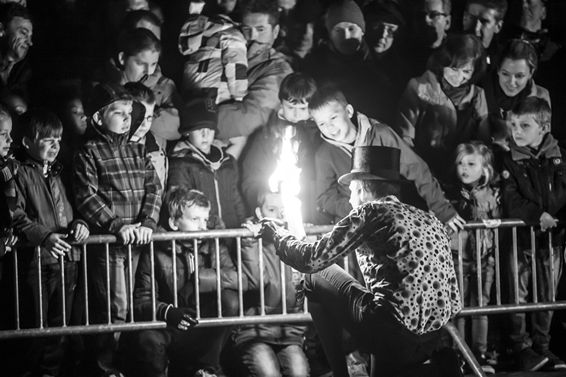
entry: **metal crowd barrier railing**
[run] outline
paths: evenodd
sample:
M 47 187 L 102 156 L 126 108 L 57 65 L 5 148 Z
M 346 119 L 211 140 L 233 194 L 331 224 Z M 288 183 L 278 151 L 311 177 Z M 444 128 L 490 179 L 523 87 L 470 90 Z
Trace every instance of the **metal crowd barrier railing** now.
M 258 240 L 259 248 L 259 272 L 260 315 L 244 315 L 242 256 L 242 238 L 251 237 L 251 232 L 245 229 L 231 229 L 184 233 L 179 232 L 165 233 L 155 233 L 149 246 L 153 284 L 152 289 L 152 321 L 136 321 L 130 308 L 130 319 L 125 323 L 111 323 L 110 281 L 109 262 L 110 245 L 117 242 L 116 236 L 107 235 L 93 235 L 82 245 L 81 272 L 85 280 L 82 286 L 84 297 L 84 323 L 80 325 L 68 325 L 64 286 L 61 303 L 63 315 L 62 325 L 57 327 L 44 326 L 41 278 L 41 268 L 38 268 L 39 311 L 39 326 L 32 328 L 22 328 L 20 318 L 20 281 L 18 273 L 14 274 L 14 293 L 15 327 L 0 331 L 0 339 L 32 337 L 51 335 L 81 334 L 161 328 L 166 326 L 165 322 L 156 320 L 155 263 L 154 242 L 170 242 L 173 262 L 173 292 L 177 292 L 176 245 L 179 241 L 192 240 L 194 256 L 197 262 L 198 240 L 214 240 L 216 261 L 220 261 L 220 239 L 235 239 L 235 248 L 238 283 L 238 299 L 239 311 L 237 316 L 224 317 L 222 313 L 222 302 L 221 271 L 218 263 L 216 270 L 216 281 L 217 317 L 201 317 L 201 307 L 199 285 L 199 263 L 195 262 L 194 280 L 196 308 L 196 316 L 199 320 L 199 326 L 215 326 L 262 323 L 306 322 L 311 320 L 306 301 L 302 312 L 290 314 L 287 310 L 286 301 L 284 265 L 280 262 L 282 290 L 281 314 L 265 314 L 264 273 L 264 263 L 261 240 Z M 527 227 L 521 220 L 506 219 L 480 222 L 468 222 L 464 231 L 476 233 L 476 258 L 478 306 L 464 307 L 459 317 L 464 316 L 565 309 L 566 301 L 555 301 L 554 284 L 550 284 L 552 301 L 540 303 L 537 292 L 537 259 L 532 257 L 531 273 L 533 297 L 530 303 L 520 303 L 518 295 L 518 247 L 517 228 Z M 89 315 L 88 269 L 87 252 L 89 245 L 100 244 L 105 245 L 106 270 L 106 311 L 108 322 L 92 324 Z M 483 302 L 480 249 L 480 232 L 484 229 L 493 229 L 495 262 L 495 298 L 490 304 Z M 504 303 L 502 297 L 502 266 L 501 257 L 510 247 L 512 255 L 514 297 L 512 302 Z M 476 375 L 482 376 L 483 374 L 466 343 L 453 324 L 448 324 L 447 329 L 454 339 L 457 346 L 461 349 Z M 458 254 L 456 267 L 460 287 L 463 287 L 463 245 L 462 232 L 458 235 Z M 127 278 L 129 288 L 134 286 L 134 277 L 132 269 L 132 246 L 127 246 L 128 271 Z M 318 236 L 331 230 L 332 226 L 315 226 L 307 228 L 307 236 Z M 501 232 L 511 228 L 511 245 L 502 244 Z M 535 229 L 530 227 L 531 248 L 534 256 L 537 252 Z M 17 272 L 19 263 L 18 250 L 13 251 L 13 270 Z M 128 289 L 128 308 L 134 307 L 133 289 Z M 37 264 L 41 267 L 42 259 L 40 250 L 36 248 Z M 548 231 L 547 246 L 552 251 L 552 234 Z M 65 281 L 63 262 L 60 258 L 61 282 Z M 550 268 L 554 277 L 555 265 L 551 262 Z M 348 270 L 348 261 L 345 257 L 344 266 Z M 177 296 L 175 295 L 173 304 L 177 306 Z

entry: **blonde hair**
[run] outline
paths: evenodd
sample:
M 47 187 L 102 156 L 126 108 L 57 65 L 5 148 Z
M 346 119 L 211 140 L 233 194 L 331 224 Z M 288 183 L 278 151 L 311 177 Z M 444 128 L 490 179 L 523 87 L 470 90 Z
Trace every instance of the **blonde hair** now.
M 471 142 L 459 144 L 456 149 L 455 165 L 457 166 L 464 156 L 475 154 L 477 154 L 482 157 L 482 166 L 483 174 L 480 180 L 480 186 L 485 186 L 493 184 L 495 182 L 496 178 L 495 170 L 493 166 L 494 157 L 491 149 L 483 143 L 479 141 L 471 141 Z

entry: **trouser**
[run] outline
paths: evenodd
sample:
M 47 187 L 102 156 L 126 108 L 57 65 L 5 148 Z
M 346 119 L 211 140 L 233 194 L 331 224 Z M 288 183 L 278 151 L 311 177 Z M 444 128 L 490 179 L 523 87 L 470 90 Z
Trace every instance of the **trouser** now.
M 344 353 L 341 346 L 342 338 L 341 329 L 345 328 L 352 336 L 362 350 L 371 354 L 372 358 L 371 370 L 372 376 L 398 376 L 405 370 L 420 365 L 429 359 L 431 355 L 437 348 L 440 341 L 440 332 L 438 331 L 422 335 L 416 335 L 405 328 L 386 311 L 376 311 L 370 315 L 363 315 L 361 304 L 367 295 L 374 296 L 371 292 L 337 265 L 333 265 L 319 272 L 305 277 L 305 289 L 310 304 L 309 308 L 329 362 L 335 377 L 348 376 Z
M 538 352 L 548 350 L 550 341 L 550 330 L 552 319 L 553 311 L 538 311 L 530 314 L 532 323 L 530 337 L 526 329 L 526 313 L 511 313 L 511 325 L 510 338 L 513 344 L 513 351 L 518 352 L 525 348 L 533 346 Z M 556 295 L 556 291 L 562 272 L 562 259 L 563 247 L 553 247 L 551 256 L 548 249 L 540 249 L 536 251 L 534 258 L 536 262 L 536 278 L 538 302 L 550 302 L 554 299 L 552 292 Z M 509 282 L 512 301 L 516 297 L 515 292 L 514 275 L 518 275 L 518 288 L 517 293 L 519 305 L 527 303 L 528 296 L 533 294 L 532 281 L 532 273 L 533 255 L 530 249 L 519 254 L 516 271 L 511 257 L 509 260 Z M 553 266 L 554 271 L 551 271 L 551 259 Z

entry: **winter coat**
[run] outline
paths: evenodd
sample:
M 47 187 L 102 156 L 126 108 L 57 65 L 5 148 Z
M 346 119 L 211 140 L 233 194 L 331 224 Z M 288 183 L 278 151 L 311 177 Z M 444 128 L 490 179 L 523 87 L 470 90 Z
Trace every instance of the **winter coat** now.
M 231 100 L 242 100 L 247 92 L 247 55 L 246 40 L 235 24 L 229 17 L 222 15 L 211 17 L 200 15 L 191 15 L 182 27 L 179 36 L 178 45 L 180 53 L 187 58 L 184 64 L 183 77 L 183 87 L 215 88 L 216 90 L 215 103 L 217 104 Z
M 505 218 L 518 218 L 530 225 L 538 226 L 541 214 L 545 212 L 560 219 L 564 219 L 563 208 L 566 204 L 566 164 L 564 160 L 565 150 L 559 147 L 557 142 L 549 132 L 545 136 L 538 152 L 534 152 L 526 147 L 519 147 L 511 140 L 511 150 L 503 156 L 502 187 L 502 201 Z M 530 238 L 528 229 L 520 229 L 520 246 L 524 249 L 530 249 Z M 553 245 L 563 245 L 564 240 L 562 228 L 553 228 Z M 546 249 L 547 243 L 546 234 L 537 230 L 537 235 Z
M 241 185 L 243 194 L 250 209 L 255 208 L 259 193 L 268 189 L 268 180 L 275 170 L 281 152 L 283 133 L 286 127 L 292 127 L 294 134 L 292 142 L 297 144 L 298 166 L 301 170 L 301 196 L 305 218 L 311 221 L 309 213 L 314 212 L 308 210 L 309 203 L 313 207 L 315 201 L 314 192 L 315 179 L 314 154 L 322 141 L 319 131 L 313 121 L 307 121 L 297 124 L 293 124 L 281 118 L 279 112 L 273 111 L 267 125 L 257 130 L 247 143 L 246 148 L 242 156 L 242 162 Z
M 72 206 L 68 198 L 60 175 L 61 165 L 57 162 L 45 167 L 47 175 L 44 175 L 44 165 L 28 157 L 21 164 L 15 178 L 16 184 L 16 208 L 14 214 L 14 228 L 17 234 L 23 236 L 22 241 L 27 242 L 33 246 L 41 246 L 47 238 L 53 233 L 67 234 L 73 227 L 76 222 L 80 222 L 87 226 L 83 221 L 75 219 Z M 55 264 L 60 263 L 48 250 L 42 247 L 42 264 Z M 22 248 L 20 254 L 26 262 L 34 259 L 34 248 Z M 80 248 L 75 246 L 68 254 L 68 260 L 75 261 L 80 260 Z
M 281 230 L 275 231 L 274 242 L 277 254 L 283 262 L 305 273 L 314 273 L 323 269 L 334 263 L 341 257 L 355 251 L 367 287 L 374 295 L 374 300 L 382 310 L 389 312 L 400 324 L 413 333 L 419 335 L 438 330 L 461 310 L 460 295 L 445 227 L 433 215 L 400 202 L 393 195 L 360 205 L 334 226 L 333 230 L 314 243 L 302 242 Z
M 225 139 L 241 136 L 249 136 L 258 128 L 266 124 L 272 111 L 281 106 L 278 96 L 281 80 L 293 71 L 282 54 L 271 49 L 248 61 L 248 93 L 242 100 L 218 105 L 218 137 Z
M 237 164 L 234 158 L 224 152 L 216 141 L 211 147 L 211 153 L 207 156 L 186 140 L 180 140 L 174 148 L 170 158 L 170 165 L 168 183 L 168 188 L 180 186 L 201 191 L 211 200 L 211 221 L 215 226 L 217 219 L 228 228 L 239 228 L 245 219 L 246 215 L 245 206 L 238 187 L 238 173 Z
M 430 71 L 426 71 L 422 76 L 411 79 L 401 99 L 399 106 L 400 117 L 398 126 L 402 137 L 407 143 L 414 148 L 415 152 L 425 160 L 436 178 L 443 182 L 449 181 L 450 177 L 446 168 L 446 159 L 453 155 L 459 143 L 480 139 L 480 126 L 487 128 L 487 106 L 483 89 L 471 84 L 467 93 L 457 105 L 452 101 L 444 90 L 436 75 Z
M 86 142 L 79 150 L 75 156 L 74 163 L 75 168 L 73 178 L 77 211 L 91 226 L 96 232 L 109 233 L 117 233 L 122 225 L 140 222 L 144 226 L 155 230 L 161 204 L 161 193 L 162 189 L 156 172 L 151 161 L 147 156 L 145 146 L 141 144 L 128 142 L 129 134 L 116 134 L 102 129 L 94 124 L 90 124 L 87 130 Z
M 438 182 L 431 173 L 426 163 L 405 143 L 401 137 L 388 126 L 375 120 L 369 118 L 363 114 L 358 113 L 353 119 L 357 127 L 357 134 L 354 145 L 337 142 L 322 136 L 326 143 L 322 143 L 315 156 L 317 180 L 317 203 L 320 210 L 339 218 L 347 215 L 351 209 L 349 202 L 349 192 L 348 187 L 338 184 L 338 178 L 351 171 L 351 159 L 353 148 L 357 146 L 386 146 L 400 149 L 400 172 L 403 177 L 413 183 L 418 193 L 426 202 L 428 206 L 441 221 L 445 222 L 456 215 L 456 211 L 445 197 Z
M 247 309 L 245 315 L 260 315 L 259 289 L 264 289 L 265 314 L 282 314 L 282 307 L 281 262 L 275 251 L 273 243 L 264 242 L 262 252 L 264 268 L 264 286 L 260 287 L 259 249 L 257 239 L 243 239 L 242 252 L 243 263 L 250 267 L 247 271 L 248 289 L 247 297 L 252 299 L 246 302 Z M 281 345 L 297 344 L 302 345 L 306 326 L 293 324 L 256 324 L 242 326 L 234 330 L 233 337 L 236 344 L 242 344 L 248 341 L 253 340 L 270 344 Z M 283 265 L 286 290 L 287 313 L 301 312 L 303 308 L 298 305 L 296 287 L 301 274 L 287 265 Z
M 174 304 L 174 297 L 177 296 L 177 308 L 195 308 L 195 278 L 194 274 L 195 268 L 194 259 L 193 239 L 185 241 L 177 241 L 175 250 L 177 279 L 177 292 L 174 291 L 173 272 L 173 264 L 171 242 L 156 242 L 154 247 L 155 253 L 154 277 L 156 314 L 158 320 L 164 320 L 165 310 L 169 304 Z M 135 279 L 134 298 L 134 315 L 137 320 L 152 320 L 152 287 L 151 256 L 149 252 L 143 252 L 140 256 Z M 215 244 L 215 240 L 206 240 L 199 244 L 198 248 L 199 286 L 200 293 L 216 292 L 216 269 L 217 265 Z M 220 268 L 221 288 L 237 290 L 238 286 L 237 272 L 228 250 L 221 242 L 219 251 L 220 259 Z M 247 280 L 242 278 L 243 290 L 247 290 Z

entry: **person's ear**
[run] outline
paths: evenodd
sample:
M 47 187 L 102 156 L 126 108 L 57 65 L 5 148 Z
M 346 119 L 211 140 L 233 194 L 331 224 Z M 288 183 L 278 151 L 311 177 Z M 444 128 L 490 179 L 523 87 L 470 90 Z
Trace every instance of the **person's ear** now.
M 503 22 L 505 21 L 502 20 L 500 20 L 496 22 L 495 29 L 495 34 L 499 33 L 501 30 L 503 26 Z
M 451 25 L 451 15 L 447 15 L 446 18 L 446 24 L 444 29 L 446 30 L 444 31 L 448 31 L 450 29 Z
M 351 104 L 347 104 L 345 110 L 346 108 L 346 113 L 348 117 L 349 118 L 351 119 L 353 117 L 354 113 L 354 109 L 352 105 Z
M 22 145 L 23 145 L 25 149 L 29 150 L 32 144 L 32 141 L 26 136 L 24 136 L 22 140 Z
M 169 227 L 174 231 L 177 231 L 178 229 L 177 223 L 176 220 L 171 217 L 169 217 L 168 222 Z
M 6 29 L 3 23 L 0 23 L 0 38 L 4 37 L 6 34 Z
M 98 125 L 101 126 L 102 124 L 102 116 L 100 112 L 101 111 L 98 111 L 94 113 L 92 117 L 94 122 Z
M 263 216 L 259 207 L 256 207 L 255 210 L 255 214 L 258 219 L 262 219 L 263 217 Z
M 273 40 L 275 41 L 277 38 L 280 30 L 280 26 L 279 25 L 275 25 L 273 28 L 272 32 Z
M 119 52 L 118 55 L 118 60 L 119 64 L 123 67 L 125 64 L 125 57 L 124 52 Z

